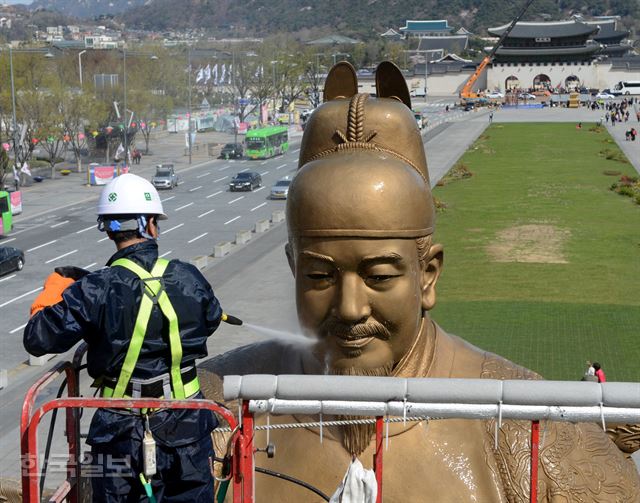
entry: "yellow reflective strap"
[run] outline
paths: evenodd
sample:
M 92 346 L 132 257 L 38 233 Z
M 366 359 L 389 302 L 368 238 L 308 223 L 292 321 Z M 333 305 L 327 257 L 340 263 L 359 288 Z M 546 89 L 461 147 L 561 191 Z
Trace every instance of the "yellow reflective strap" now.
M 158 300 L 158 304 L 162 313 L 169 322 L 169 338 L 172 361 L 171 365 L 172 387 L 176 398 L 184 398 L 184 387 L 180 372 L 180 367 L 182 356 L 182 351 L 177 316 L 166 293 L 162 289 L 161 281 L 152 278 L 161 278 L 169 262 L 168 260 L 159 258 L 150 273 L 134 262 L 128 259 L 119 259 L 113 262 L 112 266 L 122 266 L 133 272 L 143 281 L 145 288 Z M 135 324 L 134 330 L 116 386 L 111 396 L 115 398 L 123 397 L 136 365 L 144 338 L 146 334 L 148 323 L 153 307 L 153 302 L 149 294 L 145 292 L 142 298 Z
M 172 391 L 176 399 L 185 399 L 185 392 L 181 374 L 182 349 L 177 316 L 173 307 L 164 289 L 158 297 L 158 304 L 163 314 L 169 323 L 169 337 L 171 356 L 171 371 Z M 161 277 L 168 264 L 167 259 L 158 259 L 151 272 L 152 277 Z

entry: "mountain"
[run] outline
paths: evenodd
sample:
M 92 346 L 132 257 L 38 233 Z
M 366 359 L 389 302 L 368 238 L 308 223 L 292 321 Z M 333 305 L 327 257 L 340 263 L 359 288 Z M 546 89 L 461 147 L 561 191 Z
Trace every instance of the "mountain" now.
M 486 28 L 508 22 L 514 17 L 523 1 L 499 0 L 248 0 L 241 2 L 234 0 L 36 0 L 32 5 L 60 11 L 77 16 L 91 17 L 102 14 L 119 15 L 127 27 L 154 30 L 182 30 L 192 28 L 202 28 L 217 36 L 265 35 L 281 32 L 295 33 L 324 31 L 337 32 L 344 35 L 367 37 L 380 33 L 391 27 L 397 29 L 408 19 L 448 19 L 451 26 L 463 26 L 476 34 L 484 34 Z M 640 0 L 535 0 L 523 20 L 554 20 L 565 19 L 574 13 L 587 16 L 620 15 L 627 27 L 640 27 Z
M 59 12 L 64 14 L 81 18 L 93 18 L 99 16 L 114 16 L 123 13 L 128 10 L 145 4 L 145 0 L 34 0 L 30 7 L 35 8 L 39 8 Z

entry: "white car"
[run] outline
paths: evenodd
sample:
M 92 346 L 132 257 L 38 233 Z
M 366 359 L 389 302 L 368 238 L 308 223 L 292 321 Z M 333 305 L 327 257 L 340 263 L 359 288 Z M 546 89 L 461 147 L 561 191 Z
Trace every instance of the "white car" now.
M 270 199 L 287 199 L 288 194 L 290 185 L 292 181 L 290 177 L 286 176 L 277 181 L 275 185 L 271 188 Z
M 504 94 L 498 91 L 494 91 L 486 93 L 485 97 L 491 99 L 500 99 L 504 98 Z
M 518 96 L 519 99 L 528 100 L 535 100 L 536 98 L 536 96 L 532 94 L 528 93 L 523 93 Z
M 602 100 L 615 99 L 615 96 L 611 94 L 604 92 L 602 92 L 597 94 L 596 93 L 595 98 L 598 100 Z

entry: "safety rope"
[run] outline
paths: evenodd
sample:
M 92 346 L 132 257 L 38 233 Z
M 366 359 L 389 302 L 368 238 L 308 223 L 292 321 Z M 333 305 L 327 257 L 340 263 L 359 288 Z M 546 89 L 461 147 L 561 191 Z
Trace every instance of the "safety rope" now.
M 273 430 L 280 430 L 300 428 L 314 428 L 338 426 L 349 425 L 358 425 L 375 424 L 377 419 L 351 419 L 349 420 L 339 420 L 316 422 L 291 423 L 279 424 L 261 425 L 253 427 L 255 431 Z M 438 418 L 418 416 L 418 417 L 398 418 L 384 418 L 383 421 L 389 423 L 427 421 Z M 219 427 L 215 429 L 215 433 L 230 433 L 232 428 L 226 427 Z

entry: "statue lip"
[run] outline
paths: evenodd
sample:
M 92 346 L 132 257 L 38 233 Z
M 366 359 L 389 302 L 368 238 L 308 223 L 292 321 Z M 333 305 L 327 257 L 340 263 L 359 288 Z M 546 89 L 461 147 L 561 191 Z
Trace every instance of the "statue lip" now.
M 367 337 L 350 338 L 346 339 L 341 337 L 336 337 L 338 345 L 345 348 L 350 349 L 361 349 L 373 341 L 377 337 L 373 336 L 365 336 Z

